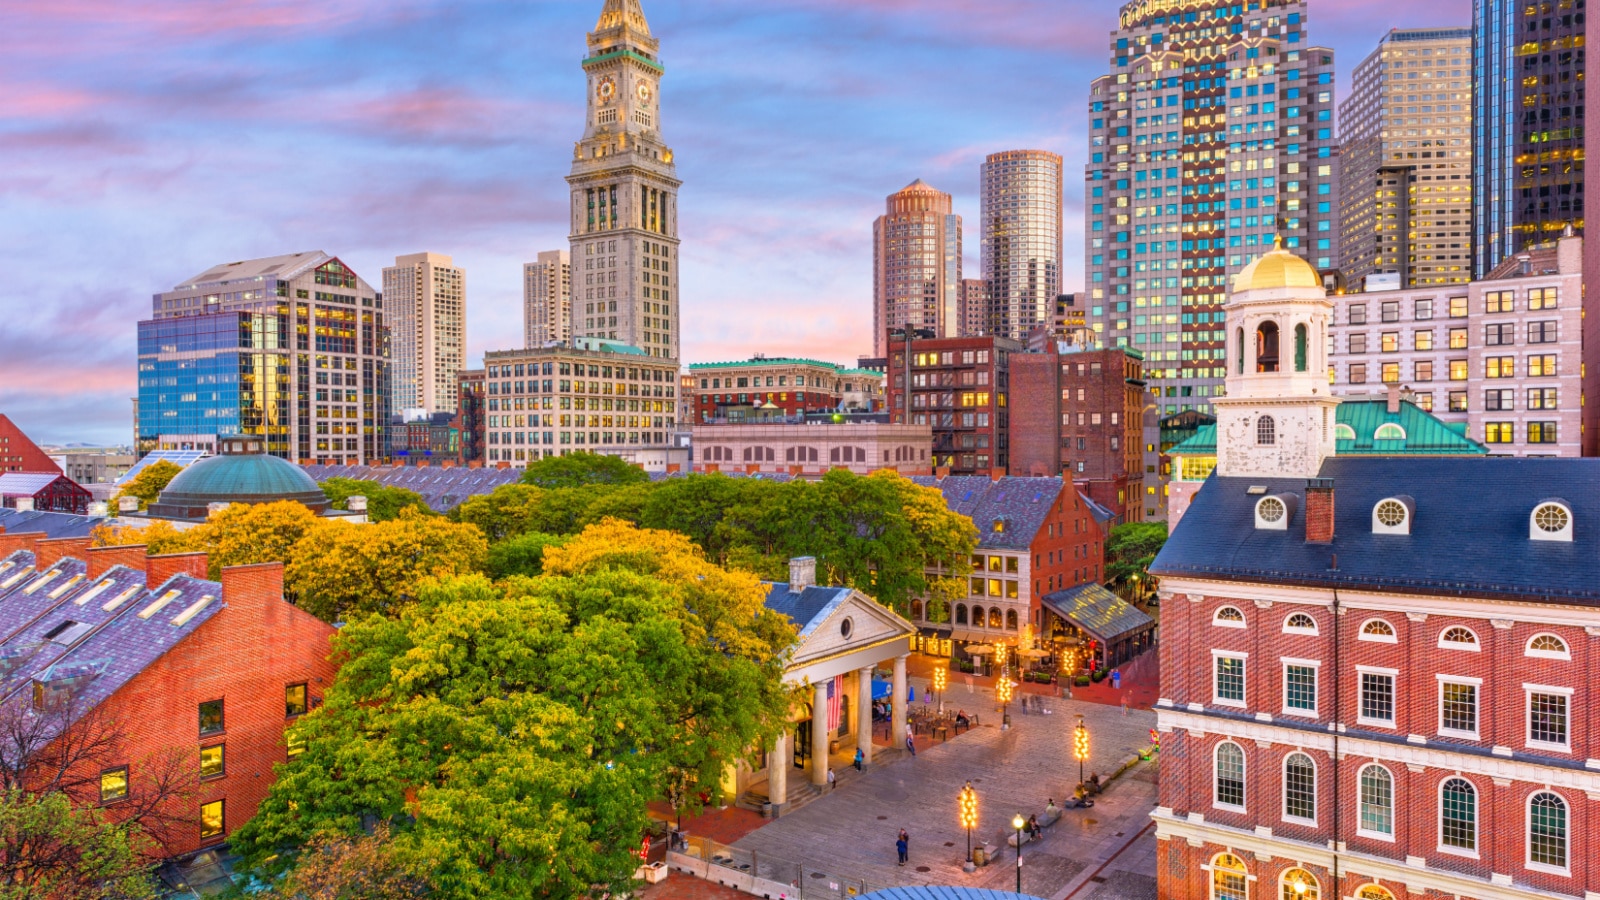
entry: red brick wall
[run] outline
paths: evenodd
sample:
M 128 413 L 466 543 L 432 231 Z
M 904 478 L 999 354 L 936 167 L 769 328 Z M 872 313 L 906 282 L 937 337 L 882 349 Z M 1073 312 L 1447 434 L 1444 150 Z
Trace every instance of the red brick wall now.
M 1085 582 L 1099 582 L 1103 579 L 1104 551 L 1103 537 L 1089 510 L 1070 481 L 1055 500 L 1050 514 L 1030 545 L 1032 581 L 1024 587 L 1030 589 L 1029 614 L 1037 633 L 1044 623 L 1040 596 Z
M 89 549 L 86 553 L 88 579 L 92 580 L 98 578 L 115 566 L 122 565 L 134 569 L 144 569 L 147 555 L 147 547 L 143 545 L 115 546 Z
M 91 538 L 61 538 L 40 540 L 36 547 L 36 567 L 41 571 L 47 569 L 61 559 L 71 557 L 82 559 L 92 544 Z
M 916 423 L 916 415 L 925 415 L 933 430 L 934 469 L 949 469 L 955 475 L 979 475 L 1010 468 L 1009 455 L 1013 429 L 1010 424 L 1016 403 L 1011 402 L 1011 363 L 1022 356 L 1021 344 L 1007 339 L 992 337 L 917 340 L 910 343 L 912 384 L 907 391 L 907 344 L 902 341 L 890 344 L 885 383 L 887 406 L 893 423 Z M 991 400 L 986 407 L 961 407 L 962 393 L 973 393 L 988 392 Z M 988 426 L 965 427 L 961 417 L 968 413 L 988 416 Z M 916 354 L 939 353 L 941 360 L 937 365 L 915 365 Z M 963 353 L 970 351 L 976 356 L 979 351 L 988 351 L 988 363 L 963 363 Z M 914 396 L 938 397 L 939 405 L 915 406 Z M 987 447 L 964 447 L 964 440 L 970 437 L 975 445 L 987 441 Z M 925 385 L 915 384 L 917 376 L 924 376 Z M 973 384 L 964 383 L 967 374 L 973 375 Z M 944 395 L 950 395 L 952 403 L 943 404 Z M 950 363 L 942 362 L 945 353 L 950 354 Z M 942 424 L 948 413 L 952 425 Z
M 190 806 L 196 823 L 182 833 L 178 854 L 200 848 L 198 816 L 201 805 L 219 799 L 225 800 L 225 833 L 230 833 L 252 816 L 274 780 L 273 765 L 284 762 L 285 688 L 291 684 L 307 682 L 309 698 L 320 698 L 332 682 L 337 668 L 327 659 L 333 628 L 282 600 L 282 564 L 227 568 L 222 578 L 222 610 L 109 698 L 106 708 L 127 733 L 125 751 L 132 777 L 137 783 L 139 760 L 179 747 L 198 770 L 199 748 L 220 743 L 225 744 L 225 775 L 202 782 Z M 225 732 L 202 739 L 198 733 L 198 703 L 223 699 Z
M 40 533 L 14 533 L 10 534 L 0 533 L 0 560 L 19 550 L 34 551 L 38 543 L 44 536 Z
M 146 561 L 146 584 L 148 588 L 153 589 L 163 584 L 172 577 L 179 574 L 187 574 L 200 579 L 206 579 L 208 570 L 206 553 L 186 553 L 148 557 Z
M 1009 474 L 1016 476 L 1053 476 L 1062 474 L 1061 428 L 1058 411 L 1059 383 L 1057 356 L 1053 353 L 1015 354 L 1011 359 L 1011 396 L 1010 400 L 1011 432 Z

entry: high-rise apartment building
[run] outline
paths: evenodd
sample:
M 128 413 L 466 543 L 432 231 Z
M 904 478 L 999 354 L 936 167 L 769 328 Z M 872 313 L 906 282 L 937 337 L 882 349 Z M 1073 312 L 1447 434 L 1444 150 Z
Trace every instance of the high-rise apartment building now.
M 173 443 L 215 445 L 218 434 L 260 436 L 268 453 L 307 464 L 364 465 L 383 456 L 382 430 L 390 408 L 389 331 L 381 295 L 334 256 L 314 251 L 218 265 L 153 298 L 153 317 L 138 324 L 138 437 L 142 450 Z
M 939 191 L 919 179 L 886 199 L 886 213 L 874 222 L 874 356 L 885 356 L 888 330 L 908 327 L 948 338 L 958 334 L 962 325 L 962 219 L 953 213 L 952 195 Z
M 588 35 L 588 56 L 583 62 L 588 88 L 585 131 L 577 144 L 568 183 L 571 189 L 572 335 L 620 342 L 643 349 L 648 356 L 672 359 L 679 357 L 681 313 L 677 192 L 682 183 L 677 179 L 673 151 L 662 141 L 659 83 L 664 71 L 659 58 L 659 41 L 653 36 L 638 0 L 606 0 L 594 31 Z
M 1013 150 L 988 155 L 980 171 L 981 269 L 988 286 L 989 309 L 986 333 L 1023 341 L 1034 325 L 1048 322 L 1061 287 L 1063 162 L 1061 155 L 1041 150 Z
M 425 252 L 397 257 L 394 266 L 383 269 L 383 302 L 391 330 L 391 413 L 421 409 L 428 413 L 453 412 L 459 407 L 457 373 L 464 367 L 466 334 L 465 299 L 465 272 L 448 256 Z
M 987 282 L 982 279 L 962 279 L 960 288 L 958 337 L 980 336 L 987 333 L 988 299 L 988 291 Z
M 1569 225 L 1581 232 L 1584 219 L 1585 29 L 1584 0 L 1474 0 L 1474 72 L 1476 76 L 1474 128 L 1475 277 L 1481 277 L 1527 246 L 1557 239 Z
M 1110 72 L 1093 82 L 1089 106 L 1090 160 L 1086 170 L 1086 265 L 1090 321 L 1103 347 L 1131 347 L 1145 354 L 1145 373 L 1160 413 L 1205 410 L 1220 392 L 1225 368 L 1223 306 L 1230 277 L 1279 238 L 1324 271 L 1336 268 L 1337 193 L 1334 153 L 1334 57 L 1332 51 L 1308 45 L 1306 0 L 1204 0 L 1183 4 L 1162 0 L 1142 0 L 1122 6 L 1120 28 L 1110 36 Z
M 551 342 L 569 341 L 571 337 L 571 257 L 568 250 L 540 251 L 536 262 L 524 264 L 524 346 L 535 347 Z
M 933 432 L 934 468 L 960 475 L 1004 473 L 1009 465 L 1011 358 L 1023 352 L 1022 344 L 997 336 L 958 338 L 922 339 L 900 333 L 889 343 L 886 383 L 891 424 L 929 425 Z
M 1469 28 L 1392 29 L 1373 52 L 1355 67 L 1351 93 L 1340 108 L 1342 181 L 1340 194 L 1341 270 L 1347 291 L 1364 290 L 1369 276 L 1388 275 L 1384 286 L 1416 287 L 1466 283 L 1472 276 L 1472 32 Z

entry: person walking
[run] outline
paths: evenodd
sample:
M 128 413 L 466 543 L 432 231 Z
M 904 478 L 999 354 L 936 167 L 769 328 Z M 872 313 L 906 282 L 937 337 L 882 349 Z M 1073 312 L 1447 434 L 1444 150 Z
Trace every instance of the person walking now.
M 899 832 L 898 837 L 899 841 L 904 845 L 906 854 L 907 861 L 909 861 L 909 834 L 903 827 Z
M 858 772 L 863 771 L 864 756 L 862 750 L 858 747 L 856 750 L 853 763 Z
M 908 842 L 902 830 L 901 836 L 896 840 L 896 846 L 898 857 L 898 865 L 902 866 L 906 865 L 908 858 Z
M 836 786 L 836 775 L 834 770 L 830 767 L 827 771 L 827 777 L 826 777 L 828 789 L 831 792 Z
M 916 752 L 913 727 L 911 723 L 907 723 L 905 740 L 907 749 L 914 758 L 916 756 Z
M 1111 676 L 1113 691 L 1120 691 L 1120 686 L 1121 678 L 1120 669 L 1114 669 Z

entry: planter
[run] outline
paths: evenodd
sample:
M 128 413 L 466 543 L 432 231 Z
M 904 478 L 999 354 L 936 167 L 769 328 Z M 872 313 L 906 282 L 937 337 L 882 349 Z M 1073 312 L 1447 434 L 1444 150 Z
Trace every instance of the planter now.
M 646 882 L 654 884 L 666 880 L 669 870 L 665 863 L 661 862 L 655 862 L 642 867 L 643 877 Z

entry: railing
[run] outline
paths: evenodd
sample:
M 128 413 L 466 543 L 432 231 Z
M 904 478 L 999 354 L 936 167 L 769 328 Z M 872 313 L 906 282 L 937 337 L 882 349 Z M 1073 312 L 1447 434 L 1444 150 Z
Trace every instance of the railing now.
M 672 869 L 770 900 L 797 898 L 804 900 L 842 900 L 894 886 L 870 882 L 738 848 L 708 839 L 690 836 L 683 845 L 676 845 L 666 860 Z

